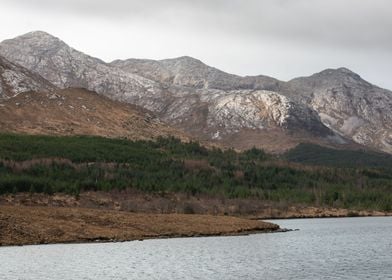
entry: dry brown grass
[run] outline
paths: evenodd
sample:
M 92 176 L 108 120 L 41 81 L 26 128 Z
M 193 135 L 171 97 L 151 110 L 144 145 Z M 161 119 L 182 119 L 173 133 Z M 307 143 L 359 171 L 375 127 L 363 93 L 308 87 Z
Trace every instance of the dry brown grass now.
M 226 216 L 167 214 L 139 214 L 116 211 L 79 208 L 31 207 L 20 206 L 0 206 L 0 245 L 15 245 L 82 242 L 101 241 L 124 241 L 150 238 L 183 237 L 244 234 L 254 232 L 278 230 L 278 226 L 271 223 Z
M 239 217 L 264 219 L 269 218 L 302 218 L 361 216 L 379 216 L 392 215 L 392 213 L 368 210 L 364 210 L 342 209 L 322 206 L 290 205 L 286 203 L 271 202 L 258 199 L 230 199 L 222 197 L 213 197 L 205 195 L 194 196 L 180 193 L 170 193 L 148 194 L 132 189 L 127 189 L 122 191 L 116 190 L 109 192 L 83 192 L 77 197 L 59 193 L 52 195 L 37 193 L 32 194 L 26 193 L 9 194 L 0 196 L 0 205 L 7 206 L 50 207 L 81 208 L 85 208 L 122 211 L 135 213 L 150 214 L 181 214 L 188 213 L 204 215 L 226 215 Z
M 82 89 L 65 89 L 50 93 L 34 92 L 22 93 L 15 97 L 2 102 L 0 109 L 0 131 L 33 134 L 56 135 L 94 135 L 113 138 L 124 137 L 132 140 L 147 139 L 151 139 L 161 136 L 174 136 L 186 141 L 190 138 L 184 133 L 167 125 L 156 118 L 148 111 L 136 106 L 111 100 L 99 94 Z

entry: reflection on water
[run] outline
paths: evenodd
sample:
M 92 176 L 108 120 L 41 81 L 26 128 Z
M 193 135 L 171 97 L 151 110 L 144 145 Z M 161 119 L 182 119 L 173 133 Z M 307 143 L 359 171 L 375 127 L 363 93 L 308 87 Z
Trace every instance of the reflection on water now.
M 139 241 L 120 243 L 61 245 L 46 245 L 0 248 L 0 279 L 49 279 L 53 280 L 80 279 L 288 279 L 392 279 L 392 217 L 384 218 L 305 219 L 301 220 L 280 220 L 274 221 L 283 227 L 301 229 L 297 231 L 282 233 L 260 234 L 247 236 L 227 237 L 189 238 Z

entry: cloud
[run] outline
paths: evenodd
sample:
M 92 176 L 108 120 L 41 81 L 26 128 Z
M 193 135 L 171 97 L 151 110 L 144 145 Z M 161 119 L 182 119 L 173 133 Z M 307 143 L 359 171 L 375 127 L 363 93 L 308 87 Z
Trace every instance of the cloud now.
M 77 14 L 87 17 L 100 17 L 115 21 L 120 20 L 134 21 L 143 20 L 170 26 L 182 25 L 190 30 L 201 29 L 211 32 L 224 33 L 228 36 L 245 37 L 255 38 L 261 40 L 270 38 L 304 44 L 328 44 L 334 46 L 345 46 L 357 48 L 377 48 L 392 49 L 392 37 L 389 32 L 392 28 L 392 18 L 390 14 L 392 7 L 392 1 L 388 0 L 248 0 L 142 0 L 56 0 L 2 0 L 10 5 L 15 5 L 24 8 L 62 14 Z
M 224 70 L 240 74 L 265 74 L 287 79 L 319 71 L 324 68 L 344 66 L 360 72 L 363 76 L 372 78 L 374 82 L 392 88 L 392 83 L 388 77 L 392 70 L 389 62 L 392 58 L 392 18 L 389 13 L 392 9 L 392 1 L 387 0 L 144 0 L 3 0 L 0 12 L 0 24 L 7 27 L 0 31 L 1 39 L 17 36 L 21 31 L 25 32 L 35 29 L 45 30 L 58 36 L 77 48 L 107 60 L 130 57 L 161 58 L 184 55 L 194 56 Z

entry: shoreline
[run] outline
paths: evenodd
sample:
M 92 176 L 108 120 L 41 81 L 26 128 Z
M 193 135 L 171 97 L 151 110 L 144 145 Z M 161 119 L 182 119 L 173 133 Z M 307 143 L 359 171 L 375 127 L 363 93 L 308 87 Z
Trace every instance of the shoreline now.
M 66 242 L 44 243 L 33 243 L 10 245 L 0 245 L 0 250 L 1 248 L 14 247 L 36 246 L 51 245 L 73 245 L 96 244 L 124 243 L 127 242 L 142 242 L 152 240 L 178 239 L 187 238 L 196 238 L 219 237 L 226 237 L 247 236 L 256 234 L 279 233 L 289 232 L 294 231 L 298 231 L 298 229 L 281 229 L 283 230 L 277 229 L 279 230 L 253 230 L 241 232 L 234 233 L 216 234 L 206 234 L 186 235 L 182 235 L 164 236 L 166 235 L 150 237 L 145 237 L 141 239 L 117 240 L 95 239 L 97 240 L 79 240 Z
M 244 216 L 250 219 L 263 220 L 269 220 L 292 219 L 309 219 L 318 218 L 322 219 L 327 218 L 334 218 L 369 217 L 385 217 L 392 216 L 392 212 L 386 212 L 374 210 L 359 210 L 351 209 L 316 206 L 292 206 L 284 208 L 271 208 L 267 210 L 263 211 L 259 214 Z
M 185 214 L 163 214 L 133 213 L 115 210 L 72 207 L 31 206 L 16 205 L 0 205 L 0 247 L 60 244 L 116 243 L 156 239 L 210 237 L 243 236 L 254 234 L 288 232 L 293 230 L 279 227 L 273 220 L 296 219 L 354 218 L 365 217 L 391 217 L 391 213 L 373 212 L 366 211 L 358 212 L 358 215 L 333 215 L 304 215 L 296 213 L 296 215 L 280 217 L 262 217 L 252 216 L 244 217 L 213 215 Z
M 111 242 L 121 242 L 152 239 L 157 239 L 218 236 L 236 236 L 279 231 L 281 227 L 272 223 L 227 216 L 220 216 L 185 214 L 141 214 L 118 211 L 76 208 L 33 207 L 17 206 L 0 206 L 0 247 L 52 244 L 106 243 Z
M 261 220 L 265 221 L 274 220 L 290 220 L 299 219 L 297 220 L 304 219 L 332 219 L 337 218 L 335 219 L 344 218 L 365 218 L 367 217 L 372 218 L 376 218 L 391 217 L 392 215 L 392 214 L 388 213 L 390 214 L 380 215 L 367 215 L 349 216 L 351 215 L 343 216 L 301 216 L 299 217 L 295 216 L 287 217 L 278 217 L 254 218 L 250 218 L 248 219 L 255 220 Z

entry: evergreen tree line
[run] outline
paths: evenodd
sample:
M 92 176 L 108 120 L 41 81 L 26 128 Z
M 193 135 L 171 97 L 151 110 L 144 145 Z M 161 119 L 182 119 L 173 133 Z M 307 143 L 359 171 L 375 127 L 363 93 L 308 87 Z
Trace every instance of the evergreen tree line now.
M 317 156 L 317 164 L 303 160 L 304 164 L 291 163 L 289 153 L 282 159 L 267 154 L 262 150 L 254 148 L 243 152 L 237 152 L 233 150 L 207 149 L 196 142 L 184 143 L 174 138 L 160 138 L 155 141 L 130 141 L 123 139 L 111 139 L 96 137 L 80 136 L 64 137 L 3 134 L 0 137 L 0 194 L 23 192 L 38 192 L 50 194 L 60 192 L 76 195 L 84 191 L 106 191 L 131 188 L 150 193 L 180 192 L 196 196 L 200 194 L 230 198 L 252 198 L 281 203 L 340 207 L 360 209 L 392 210 L 392 180 L 391 165 L 382 153 L 378 164 L 376 155 L 370 154 L 369 164 L 355 166 L 351 164 L 344 165 L 338 154 L 333 154 L 336 165 L 329 159 L 323 164 L 323 150 L 316 146 L 300 146 L 295 152 L 297 162 L 301 162 L 298 158 L 305 159 L 311 155 Z M 366 152 L 359 151 L 361 159 L 366 156 Z

